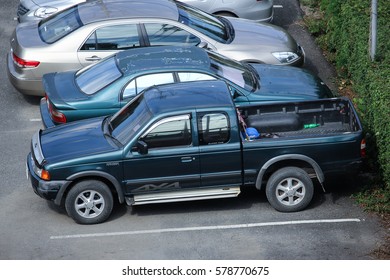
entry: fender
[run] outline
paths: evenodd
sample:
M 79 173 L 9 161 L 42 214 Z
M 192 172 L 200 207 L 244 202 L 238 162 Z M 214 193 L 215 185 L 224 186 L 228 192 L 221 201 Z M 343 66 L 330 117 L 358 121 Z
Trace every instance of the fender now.
M 269 167 L 274 164 L 285 160 L 300 160 L 310 164 L 315 171 L 316 175 L 317 178 L 323 188 L 324 191 L 323 183 L 325 179 L 324 173 L 323 172 L 321 168 L 316 161 L 309 157 L 304 155 L 298 154 L 286 154 L 288 155 L 283 155 L 275 157 L 266 162 L 261 168 L 257 177 L 256 182 L 256 188 L 260 190 L 261 188 L 263 176 Z
M 116 178 L 109 174 L 101 171 L 87 171 L 83 172 L 76 173 L 66 178 L 66 179 L 69 183 L 65 185 L 61 188 L 60 189 L 54 202 L 58 205 L 60 204 L 63 196 L 65 192 L 68 188 L 72 181 L 73 181 L 80 178 L 93 176 L 97 177 L 101 177 L 106 179 L 111 182 L 115 189 L 118 194 L 118 199 L 120 203 L 124 203 L 124 194 L 122 189 L 119 183 Z

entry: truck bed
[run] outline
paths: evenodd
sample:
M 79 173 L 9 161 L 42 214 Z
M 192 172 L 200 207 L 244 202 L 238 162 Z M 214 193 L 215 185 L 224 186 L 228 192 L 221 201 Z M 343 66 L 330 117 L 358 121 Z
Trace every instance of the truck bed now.
M 361 130 L 361 125 L 352 104 L 348 99 L 340 98 L 327 99 L 310 101 L 263 105 L 243 107 L 239 107 L 239 112 L 247 128 L 256 129 L 260 136 L 258 137 L 249 137 L 244 135 L 245 140 L 257 140 L 266 138 L 295 137 L 311 137 L 328 135 L 352 133 Z M 244 128 L 241 129 L 244 133 Z

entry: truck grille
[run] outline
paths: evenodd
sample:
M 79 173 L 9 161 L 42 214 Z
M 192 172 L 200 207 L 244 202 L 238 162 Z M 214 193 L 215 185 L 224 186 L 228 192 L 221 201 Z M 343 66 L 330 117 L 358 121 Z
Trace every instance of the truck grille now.
M 18 16 L 22 16 L 26 14 L 28 11 L 29 13 L 29 9 L 25 7 L 21 4 L 18 6 L 17 14 Z

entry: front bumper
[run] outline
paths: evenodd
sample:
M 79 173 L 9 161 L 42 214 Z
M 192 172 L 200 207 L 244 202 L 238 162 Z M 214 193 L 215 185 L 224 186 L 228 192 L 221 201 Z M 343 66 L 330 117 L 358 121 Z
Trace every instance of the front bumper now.
M 42 198 L 55 202 L 55 204 L 60 205 L 62 200 L 63 193 L 66 188 L 71 182 L 69 181 L 45 181 L 41 179 L 37 176 L 33 170 L 33 159 L 31 153 L 27 157 L 27 168 L 26 172 L 29 180 L 35 193 Z

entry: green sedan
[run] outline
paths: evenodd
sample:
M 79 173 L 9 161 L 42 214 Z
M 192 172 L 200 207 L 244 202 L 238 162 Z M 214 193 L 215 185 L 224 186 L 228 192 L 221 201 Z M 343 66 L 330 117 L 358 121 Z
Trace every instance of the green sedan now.
M 80 70 L 50 73 L 43 76 L 43 84 L 46 94 L 40 105 L 42 119 L 45 127 L 49 127 L 59 124 L 87 118 L 113 114 L 129 101 L 146 88 L 155 85 L 203 80 L 222 80 L 227 83 L 236 104 L 315 99 L 333 97 L 332 91 L 317 77 L 312 75 L 306 70 L 294 67 L 239 62 L 210 51 L 196 47 L 187 47 L 166 46 L 162 47 L 137 48 L 119 52 L 97 63 Z

